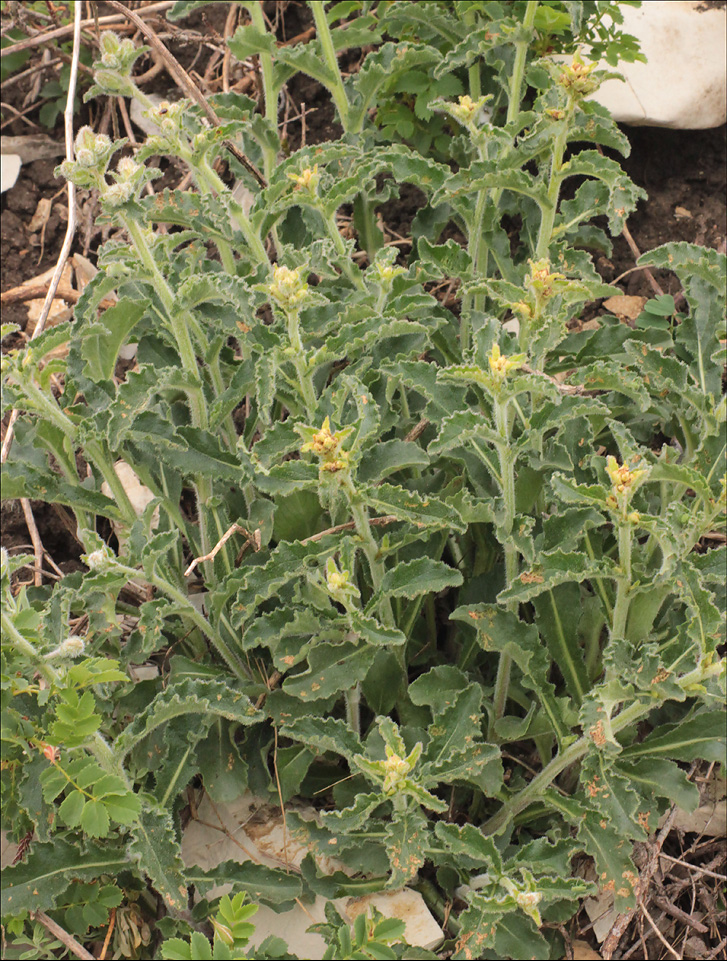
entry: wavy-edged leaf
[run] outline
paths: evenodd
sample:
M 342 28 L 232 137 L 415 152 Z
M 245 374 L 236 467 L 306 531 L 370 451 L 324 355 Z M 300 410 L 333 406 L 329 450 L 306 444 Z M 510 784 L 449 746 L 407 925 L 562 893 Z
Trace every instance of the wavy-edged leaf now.
M 376 648 L 370 645 L 351 643 L 336 644 L 322 643 L 312 648 L 308 656 L 308 669 L 302 673 L 286 679 L 283 684 L 283 692 L 309 702 L 329 697 L 334 694 L 346 691 L 364 679 L 376 655 Z
M 378 443 L 363 454 L 358 469 L 358 479 L 364 483 L 375 484 L 393 473 L 411 468 L 423 468 L 428 466 L 430 461 L 428 454 L 415 443 L 397 439 Z
M 584 554 L 572 552 L 564 552 L 559 550 L 547 555 L 541 555 L 541 563 L 536 564 L 528 571 L 523 571 L 511 586 L 498 595 L 498 601 L 502 603 L 515 600 L 524 603 L 559 584 L 570 582 L 580 582 L 592 578 L 607 577 L 614 578 L 618 575 L 615 563 L 607 558 L 592 561 Z
M 26 859 L 11 867 L 4 869 L 1 901 L 3 915 L 18 915 L 25 911 L 45 911 L 53 909 L 69 884 L 74 880 L 91 880 L 106 874 L 114 877 L 130 866 L 125 853 L 107 842 L 102 844 L 88 843 L 80 847 L 58 838 L 51 842 L 35 842 L 31 847 Z
M 430 739 L 422 758 L 421 783 L 430 787 L 442 782 L 449 783 L 455 780 L 467 780 L 480 786 L 483 772 L 487 768 L 488 784 L 487 795 L 497 794 L 502 776 L 499 748 L 482 741 L 483 716 L 482 711 L 483 690 L 481 685 L 472 682 L 456 667 L 443 665 L 433 668 L 410 684 L 409 694 L 413 703 L 419 705 L 427 704 L 431 707 L 434 718 L 428 729 Z
M 478 642 L 485 651 L 498 651 L 511 657 L 522 672 L 524 685 L 535 692 L 560 743 L 569 736 L 569 728 L 563 721 L 553 685 L 548 678 L 550 663 L 536 626 L 519 620 L 515 614 L 493 605 L 475 604 L 458 607 L 449 617 L 476 626 Z
M 621 755 L 622 759 L 630 761 L 644 757 L 653 759 L 664 758 L 684 761 L 703 760 L 724 763 L 727 740 L 725 733 L 725 712 L 721 710 L 708 710 L 679 722 L 658 727 L 640 743 L 625 747 Z
M 106 381 L 112 378 L 119 352 L 131 332 L 149 307 L 150 301 L 136 300 L 124 297 L 103 312 L 99 320 L 89 326 L 85 326 L 82 331 L 80 348 L 82 357 L 86 360 L 86 372 L 94 381 Z
M 467 527 L 456 510 L 434 496 L 425 496 L 413 491 L 408 491 L 401 487 L 384 484 L 377 487 L 367 487 L 363 492 L 368 506 L 382 514 L 389 514 L 395 516 L 400 520 L 413 522 L 417 527 L 450 528 L 462 533 Z
M 228 859 L 209 871 L 202 871 L 198 866 L 190 865 L 185 868 L 185 877 L 188 883 L 193 885 L 204 897 L 212 889 L 224 884 L 233 884 L 235 888 L 247 891 L 250 897 L 272 905 L 276 905 L 293 902 L 302 895 L 302 885 L 300 876 L 293 872 L 273 868 L 247 860 L 240 863 Z
M 313 748 L 318 752 L 322 753 L 330 751 L 338 754 L 350 761 L 353 756 L 363 754 L 364 750 L 362 743 L 343 720 L 334 718 L 304 717 L 295 720 L 283 726 L 280 733 L 294 740 L 299 741 Z
M 675 763 L 666 759 L 646 757 L 632 763 L 618 757 L 613 766 L 645 795 L 652 794 L 658 797 L 663 797 L 676 804 L 685 811 L 692 812 L 698 807 L 700 798 L 698 786 L 688 780 L 687 774 Z
M 406 643 L 406 636 L 396 628 L 383 627 L 375 617 L 367 615 L 355 609 L 350 614 L 352 628 L 358 633 L 360 637 L 370 644 L 382 646 L 400 646 Z
M 636 207 L 638 200 L 647 198 L 645 191 L 630 180 L 617 161 L 593 150 L 580 152 L 562 165 L 562 177 L 582 176 L 593 177 L 605 183 L 609 190 L 609 202 L 607 212 L 609 219 L 609 230 L 614 237 L 622 231 L 627 217 Z
M 277 595 L 283 585 L 294 579 L 323 566 L 330 555 L 343 548 L 345 538 L 329 535 L 313 543 L 304 544 L 300 541 L 279 543 L 269 555 L 260 552 L 251 556 L 245 568 L 234 572 L 209 599 L 214 609 L 218 609 L 227 598 L 236 592 L 236 597 L 231 609 L 232 623 L 236 626 L 243 624 L 255 614 L 258 605 L 269 598 Z
M 157 695 L 147 708 L 124 729 L 117 739 L 115 747 L 118 757 L 123 757 L 145 737 L 162 724 L 175 717 L 192 713 L 217 715 L 247 726 L 261 721 L 264 716 L 242 692 L 235 691 L 229 682 L 213 680 L 191 679 L 168 687 Z
M 397 890 L 414 880 L 423 866 L 430 846 L 428 821 L 418 808 L 411 808 L 395 814 L 393 820 L 386 825 L 384 843 L 392 872 L 385 888 Z
M 460 586 L 464 581 L 460 572 L 443 562 L 426 557 L 420 557 L 411 561 L 399 563 L 384 574 L 381 585 L 381 596 L 414 598 L 419 595 L 442 591 L 448 588 Z
M 580 646 L 578 632 L 575 628 L 573 612 L 581 609 L 581 586 L 571 583 L 558 585 L 546 593 L 540 595 L 533 601 L 537 614 L 537 623 L 541 636 L 546 640 L 552 659 L 562 673 L 570 694 L 579 706 L 590 687 L 585 667 L 584 653 Z
M 170 813 L 160 808 L 147 806 L 142 812 L 128 848 L 128 855 L 131 860 L 137 863 L 142 873 L 149 877 L 155 890 L 163 897 L 165 903 L 172 913 L 177 914 L 187 909 L 188 890 L 178 842 Z
M 577 837 L 587 851 L 594 859 L 601 889 L 611 889 L 614 893 L 616 910 L 623 911 L 635 905 L 635 890 L 639 876 L 631 858 L 632 843 L 628 837 L 621 834 L 599 812 L 588 810 L 581 819 Z
M 649 825 L 640 797 L 629 780 L 613 766 L 613 756 L 592 748 L 584 760 L 581 769 L 580 778 L 591 804 L 607 821 L 610 827 L 623 837 L 644 841 L 655 825 Z

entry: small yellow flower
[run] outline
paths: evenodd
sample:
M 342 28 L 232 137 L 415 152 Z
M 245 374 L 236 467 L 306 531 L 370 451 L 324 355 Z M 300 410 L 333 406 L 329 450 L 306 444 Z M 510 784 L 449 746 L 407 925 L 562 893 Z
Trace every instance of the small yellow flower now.
M 304 190 L 312 194 L 316 194 L 320 178 L 317 163 L 311 168 L 306 168 L 299 174 L 288 172 L 286 176 L 296 184 L 295 190 Z
M 524 355 L 520 354 L 508 357 L 502 354 L 498 344 L 494 343 L 488 357 L 489 366 L 493 375 L 500 380 L 504 380 L 508 373 L 512 370 L 520 367 L 524 360 Z
M 313 452 L 321 458 L 320 471 L 330 473 L 335 473 L 349 468 L 349 452 L 339 449 L 346 433 L 350 432 L 350 429 L 342 435 L 331 431 L 329 418 L 326 417 L 321 428 L 310 441 L 302 445 L 301 452 Z
M 458 104 L 449 104 L 449 111 L 455 119 L 465 126 L 468 126 L 474 123 L 482 108 L 489 98 L 487 96 L 479 98 L 475 101 L 468 95 L 458 97 Z
M 308 285 L 302 278 L 303 266 L 292 270 L 284 266 L 276 266 L 273 270 L 273 280 L 268 286 L 269 295 L 284 309 L 295 310 L 308 296 Z
M 576 54 L 573 59 L 572 64 L 564 68 L 557 81 L 568 93 L 572 98 L 581 98 L 595 91 L 600 86 L 600 82 L 590 77 L 590 75 L 597 65 L 596 63 L 586 63 Z
M 395 792 L 409 773 L 412 765 L 406 760 L 395 753 L 387 745 L 386 749 L 387 759 L 383 764 L 385 775 L 383 786 L 383 790 L 385 794 L 391 794 Z

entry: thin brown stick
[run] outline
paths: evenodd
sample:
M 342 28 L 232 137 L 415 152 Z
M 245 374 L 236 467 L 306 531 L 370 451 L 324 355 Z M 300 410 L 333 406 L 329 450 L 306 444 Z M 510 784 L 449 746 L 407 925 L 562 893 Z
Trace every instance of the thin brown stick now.
M 709 932 L 709 928 L 705 925 L 693 918 L 687 913 L 663 898 L 657 897 L 652 897 L 652 901 L 662 910 L 673 917 L 682 921 L 687 925 L 697 931 L 698 933 L 705 934 Z
M 116 908 L 112 908 L 110 912 L 109 924 L 102 949 L 98 961 L 105 961 L 106 955 L 110 941 L 111 936 L 115 926 L 116 912 Z
M 0 50 L 0 57 L 19 52 L 53 40 L 58 40 L 73 34 L 75 27 L 71 24 L 41 33 L 30 38 L 5 47 Z M 145 16 L 160 12 L 173 6 L 176 0 L 158 0 L 160 1 L 142 9 L 138 12 Z M 98 24 L 104 26 L 121 23 L 125 20 L 125 15 L 114 14 L 98 18 Z M 95 18 L 89 18 L 80 22 L 81 29 L 93 26 L 96 22 Z
M 30 286 L 26 284 L 19 285 L 4 292 L 0 295 L 0 304 L 20 303 L 45 297 L 51 285 L 50 280 L 43 283 Z M 76 304 L 81 294 L 65 284 L 59 284 L 55 292 L 55 297 Z
M 210 123 L 217 127 L 221 125 L 220 119 L 201 92 L 178 61 L 157 36 L 153 29 L 140 18 L 137 13 L 131 10 L 118 0 L 108 0 L 108 5 L 126 15 L 141 32 L 152 47 L 157 50 L 175 81 L 196 104 L 202 109 Z M 235 145 L 228 141 L 222 143 L 235 157 L 255 178 L 263 188 L 267 187 L 267 182 L 259 170 Z
M 622 233 L 636 260 L 641 257 L 641 253 L 626 225 L 624 225 Z M 660 296 L 664 294 L 664 292 L 656 280 L 648 267 L 640 267 L 650 284 L 655 293 Z
M 31 919 L 35 920 L 42 924 L 51 934 L 64 944 L 69 951 L 78 958 L 91 961 L 95 961 L 94 955 L 89 952 L 75 939 L 58 924 L 43 912 L 39 911 L 31 912 Z
M 423 418 L 408 432 L 404 439 L 407 442 L 413 442 L 419 437 L 430 423 L 428 419 Z
M 195 558 L 184 572 L 184 577 L 189 576 L 198 564 L 212 560 L 228 540 L 236 533 L 241 533 L 245 535 L 247 539 L 246 544 L 252 544 L 256 551 L 260 549 L 261 543 L 261 537 L 259 529 L 251 533 L 241 526 L 235 523 L 229 528 L 208 554 Z
M 156 50 L 153 50 L 151 54 L 153 62 L 152 66 L 146 71 L 139 75 L 134 77 L 134 81 L 138 87 L 153 79 L 165 69 L 164 63 Z
M 35 565 L 34 572 L 34 587 L 42 587 L 43 577 L 42 567 L 45 550 L 36 525 L 31 507 L 30 500 L 26 498 L 21 498 L 20 501 L 33 546 L 34 550 Z
M 306 538 L 300 542 L 303 545 L 316 542 L 328 535 L 355 528 L 355 522 L 351 521 L 330 528 Z M 392 515 L 388 515 L 369 519 L 369 524 L 373 526 L 381 526 L 396 522 L 398 518 Z
M 42 310 L 32 335 L 31 340 L 40 335 L 44 329 L 73 241 L 76 225 L 76 198 L 74 185 L 68 181 L 68 217 L 66 235 L 51 280 Z M 80 21 L 81 4 L 76 3 L 74 15 L 74 37 L 71 66 L 64 118 L 66 158 L 72 161 L 74 155 L 73 134 L 74 105 L 80 50 Z M 14 434 L 14 425 L 19 415 L 15 408 L 11 413 L 5 437 L 0 454 L 0 462 L 4 463 L 8 457 Z
M 641 905 L 641 910 L 649 923 L 654 933 L 662 943 L 670 954 L 679 961 L 681 961 L 682 956 L 668 943 L 657 927 L 653 919 L 644 904 Z
M 724 883 L 727 883 L 727 876 L 715 872 L 708 869 L 668 855 L 662 852 L 660 852 L 659 856 L 668 860 L 675 864 L 679 864 L 690 870 L 716 879 Z
M 227 44 L 223 57 L 222 70 L 222 88 L 224 93 L 229 93 L 230 89 L 229 68 L 230 68 L 231 50 Z M 234 32 L 238 14 L 238 10 L 236 4 L 231 4 L 225 23 L 223 35 L 226 41 Z

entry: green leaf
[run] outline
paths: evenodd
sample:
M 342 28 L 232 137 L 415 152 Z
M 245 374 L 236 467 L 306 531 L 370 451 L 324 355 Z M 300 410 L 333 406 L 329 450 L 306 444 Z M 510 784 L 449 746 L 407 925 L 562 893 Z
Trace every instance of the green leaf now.
M 442 591 L 448 588 L 460 586 L 464 581 L 460 571 L 450 567 L 444 562 L 422 557 L 412 561 L 400 563 L 385 573 L 382 582 L 380 592 L 382 596 L 414 598 L 419 595 Z
M 608 558 L 592 561 L 584 554 L 557 550 L 547 555 L 541 555 L 540 563 L 536 563 L 529 571 L 523 571 L 512 585 L 498 595 L 498 602 L 505 603 L 516 600 L 523 603 L 562 583 L 579 582 L 593 578 L 606 577 L 614 578 L 616 574 L 615 564 Z
M 593 177 L 605 183 L 609 190 L 609 200 L 607 212 L 609 219 L 609 230 L 614 237 L 622 231 L 627 217 L 636 207 L 638 200 L 647 198 L 645 191 L 634 184 L 624 172 L 617 161 L 595 151 L 582 151 L 563 164 L 562 171 L 564 178 L 575 176 L 584 176 Z
M 478 642 L 485 651 L 498 651 L 511 657 L 523 673 L 523 684 L 528 688 L 534 690 L 560 743 L 569 736 L 569 729 L 562 717 L 553 685 L 549 679 L 550 661 L 546 654 L 536 626 L 520 621 L 515 614 L 492 605 L 476 604 L 457 608 L 450 617 L 476 626 L 478 633 Z
M 418 808 L 410 808 L 404 812 L 396 813 L 392 821 L 386 825 L 384 842 L 391 869 L 391 874 L 385 886 L 389 889 L 398 890 L 416 878 L 419 871 L 425 862 L 429 847 L 429 830 L 427 820 Z
M 312 649 L 308 656 L 308 669 L 301 674 L 286 679 L 283 684 L 283 691 L 308 702 L 328 697 L 338 692 L 346 691 L 364 679 L 375 657 L 376 648 L 370 645 L 350 643 L 336 644 L 322 643 Z
M 409 696 L 414 704 L 431 706 L 434 719 L 428 730 L 430 739 L 422 758 L 423 763 L 421 781 L 426 787 L 442 782 L 450 783 L 454 780 L 467 780 L 479 785 L 483 769 L 488 768 L 488 794 L 495 794 L 501 782 L 500 750 L 494 745 L 486 744 L 482 741 L 483 716 L 482 711 L 483 690 L 481 685 L 470 682 L 460 670 L 452 666 L 438 666 L 422 675 L 409 685 Z
M 495 935 L 504 914 L 503 909 L 492 899 L 476 892 L 468 892 L 466 899 L 468 907 L 457 918 L 460 928 L 451 961 L 471 961 L 475 958 L 482 958 L 484 951 L 493 949 L 495 945 Z
M 178 842 L 169 811 L 145 805 L 128 848 L 129 858 L 137 863 L 141 871 L 149 877 L 155 890 L 162 896 L 167 907 L 174 915 L 187 909 L 188 892 Z
M 264 717 L 243 693 L 234 690 L 228 682 L 212 680 L 207 681 L 190 679 L 168 687 L 157 695 L 145 710 L 128 726 L 121 733 L 116 741 L 115 749 L 119 757 L 123 757 L 156 728 L 173 718 L 190 713 L 217 715 L 247 725 L 259 722 Z
M 614 891 L 616 911 L 624 911 L 635 905 L 635 888 L 639 877 L 630 856 L 632 846 L 628 836 L 624 836 L 599 813 L 594 811 L 587 811 L 581 819 L 577 837 L 587 851 L 594 859 L 600 887 Z
M 58 809 L 58 814 L 67 825 L 72 828 L 78 826 L 81 822 L 81 817 L 86 801 L 84 795 L 79 791 L 73 790 L 65 799 Z
M 364 749 L 359 739 L 342 719 L 326 718 L 303 717 L 284 725 L 281 729 L 281 733 L 287 737 L 301 742 L 315 749 L 318 753 L 333 752 L 338 754 L 349 760 L 355 755 L 362 754 Z
M 243 794 L 247 786 L 248 765 L 241 757 L 234 735 L 238 729 L 237 724 L 222 717 L 215 717 L 206 738 L 196 748 L 198 774 L 202 777 L 205 789 L 213 801 L 218 804 L 231 802 Z
M 302 885 L 300 875 L 280 869 L 276 869 L 247 860 L 240 863 L 229 860 L 221 863 L 211 870 L 205 872 L 196 866 L 191 865 L 185 869 L 185 878 L 188 884 L 193 885 L 204 896 L 214 887 L 224 884 L 233 884 L 236 890 L 246 891 L 252 898 L 271 904 L 281 904 L 293 901 L 302 896 Z
M 98 844 L 91 842 L 81 847 L 59 839 L 47 843 L 36 842 L 31 846 L 26 859 L 11 867 L 4 869 L 1 899 L 3 915 L 18 915 L 25 911 L 46 911 L 55 908 L 58 900 L 73 880 L 93 880 L 102 875 L 116 876 L 129 867 L 126 855 L 108 842 Z
M 699 788 L 688 780 L 687 774 L 673 762 L 665 759 L 646 757 L 634 763 L 619 759 L 615 761 L 615 768 L 643 793 L 666 798 L 688 812 L 694 811 L 699 806 Z
M 581 587 L 576 584 L 562 584 L 534 599 L 534 604 L 537 615 L 537 626 L 542 637 L 546 640 L 552 659 L 562 673 L 570 694 L 579 706 L 590 687 L 585 668 L 584 653 L 580 645 L 578 631 L 574 629 L 573 612 L 579 610 L 581 605 Z
M 593 748 L 589 752 L 582 764 L 580 778 L 592 805 L 605 817 L 611 827 L 621 836 L 645 841 L 648 835 L 638 816 L 644 813 L 640 808 L 640 798 L 627 778 L 613 767 L 613 758 Z
M 396 516 L 399 520 L 412 522 L 419 527 L 448 528 L 461 532 L 467 527 L 456 510 L 433 496 L 424 496 L 412 491 L 386 484 L 373 488 L 365 488 L 363 492 L 368 506 L 380 513 Z
M 476 869 L 482 868 L 496 876 L 503 873 L 502 857 L 492 837 L 483 834 L 478 828 L 471 824 L 459 825 L 439 820 L 435 825 L 435 836 L 445 845 L 445 850 L 451 854 L 463 868 Z
M 96 382 L 111 380 L 117 362 L 119 351 L 126 341 L 129 334 L 147 311 L 150 301 L 136 301 L 129 298 L 122 298 L 114 306 L 107 308 L 96 322 L 82 329 L 80 351 L 87 364 L 84 372 Z
M 103 802 L 99 800 L 91 799 L 86 802 L 81 813 L 80 824 L 85 833 L 92 837 L 105 837 L 109 834 L 110 821 L 108 812 Z
M 393 473 L 411 468 L 423 468 L 429 465 L 429 455 L 415 443 L 395 439 L 380 443 L 364 453 L 358 468 L 358 477 L 361 482 L 375 484 Z
M 621 756 L 624 761 L 644 757 L 653 759 L 666 758 L 684 761 L 702 760 L 724 763 L 725 753 L 727 749 L 727 738 L 724 733 L 725 725 L 725 712 L 721 710 L 706 710 L 680 722 L 663 725 L 657 728 L 641 742 L 624 748 Z

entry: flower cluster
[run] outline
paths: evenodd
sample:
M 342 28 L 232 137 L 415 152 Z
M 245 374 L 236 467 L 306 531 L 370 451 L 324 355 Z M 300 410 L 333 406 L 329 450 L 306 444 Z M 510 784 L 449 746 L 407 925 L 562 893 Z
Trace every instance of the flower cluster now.
M 596 67 L 596 63 L 586 63 L 576 54 L 573 59 L 572 63 L 561 72 L 557 79 L 558 84 L 562 87 L 572 99 L 580 99 L 597 90 L 601 82 L 590 75 Z
M 273 270 L 273 281 L 267 285 L 267 291 L 275 302 L 285 311 L 297 311 L 302 303 L 309 297 L 308 285 L 302 278 L 304 267 L 299 267 L 293 270 L 284 266 L 276 266 Z
M 512 370 L 521 366 L 525 359 L 523 354 L 514 355 L 509 357 L 501 353 L 499 345 L 494 343 L 488 356 L 490 370 L 494 376 L 499 381 L 504 381 L 508 373 Z
M 346 469 L 349 465 L 349 456 L 348 452 L 341 450 L 340 446 L 345 434 L 332 432 L 330 426 L 330 419 L 326 417 L 320 430 L 314 434 L 311 440 L 301 446 L 301 452 L 311 451 L 321 458 L 321 471 L 333 473 Z
M 311 168 L 306 168 L 299 174 L 288 172 L 286 176 L 296 184 L 295 190 L 302 190 L 308 193 L 312 196 L 316 196 L 321 175 L 318 170 L 318 165 L 316 164 Z
M 626 518 L 629 503 L 634 492 L 646 479 L 649 472 L 648 468 L 633 469 L 624 464 L 619 465 L 615 457 L 608 455 L 606 465 L 606 472 L 611 483 L 611 492 L 607 499 L 608 506 Z M 633 512 L 627 516 L 632 523 L 639 523 L 639 513 Z

